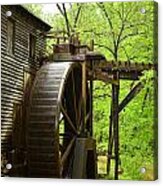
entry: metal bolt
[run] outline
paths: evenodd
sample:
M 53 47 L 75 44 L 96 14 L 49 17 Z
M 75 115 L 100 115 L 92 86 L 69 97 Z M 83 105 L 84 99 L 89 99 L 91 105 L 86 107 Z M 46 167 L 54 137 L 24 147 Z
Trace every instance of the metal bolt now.
M 143 175 L 146 171 L 146 168 L 144 167 L 143 166 L 140 170 L 140 171 Z
M 6 14 L 7 17 L 9 17 L 13 14 L 12 13 L 11 11 L 7 11 Z
M 9 163 L 7 164 L 6 165 L 6 169 L 10 170 L 12 167 L 13 166 Z
M 147 13 L 146 12 L 146 9 L 145 8 L 141 8 L 140 12 L 143 14 Z

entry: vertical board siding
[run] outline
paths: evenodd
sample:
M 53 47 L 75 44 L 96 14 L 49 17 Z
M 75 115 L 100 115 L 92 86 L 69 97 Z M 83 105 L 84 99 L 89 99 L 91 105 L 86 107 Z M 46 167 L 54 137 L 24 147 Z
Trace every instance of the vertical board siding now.
M 22 15 L 22 11 L 17 8 L 20 6 L 1 6 L 1 148 L 2 156 L 8 156 L 9 151 L 12 151 L 12 146 L 11 144 L 13 132 L 13 109 L 14 103 L 22 104 L 24 92 L 24 86 L 23 88 L 24 82 L 24 70 L 27 69 L 32 72 L 37 71 L 39 67 L 39 63 L 37 60 L 39 56 L 40 52 L 44 52 L 45 46 L 45 40 L 40 37 L 40 33 L 45 31 L 44 27 L 41 28 L 40 24 L 35 19 L 31 19 L 31 14 L 29 20 L 27 12 Z M 9 55 L 6 48 L 7 46 L 7 22 L 6 11 L 10 10 L 12 8 L 12 19 L 15 20 L 15 36 L 14 51 L 14 55 Z M 29 34 L 33 34 L 36 38 L 36 44 L 35 59 L 29 59 Z

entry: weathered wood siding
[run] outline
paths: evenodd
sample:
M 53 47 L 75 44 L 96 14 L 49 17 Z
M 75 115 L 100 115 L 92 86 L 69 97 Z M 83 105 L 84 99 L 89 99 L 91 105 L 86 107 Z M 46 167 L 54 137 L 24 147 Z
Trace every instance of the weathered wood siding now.
M 37 59 L 39 55 L 45 48 L 45 41 L 41 36 L 40 38 L 40 33 L 49 29 L 47 25 L 38 20 L 29 13 L 25 10 L 16 4 L 15 6 L 1 6 L 1 143 L 2 155 L 8 156 L 9 151 L 12 151 L 13 121 L 13 111 L 15 103 L 23 105 L 22 104 L 24 92 L 24 72 L 27 71 L 34 73 L 39 67 L 39 63 Z M 15 20 L 15 38 L 14 55 L 8 54 L 6 49 L 7 43 L 7 22 L 6 11 L 12 11 L 12 19 Z M 35 56 L 34 60 L 29 58 L 29 34 L 33 34 L 36 38 L 36 47 Z

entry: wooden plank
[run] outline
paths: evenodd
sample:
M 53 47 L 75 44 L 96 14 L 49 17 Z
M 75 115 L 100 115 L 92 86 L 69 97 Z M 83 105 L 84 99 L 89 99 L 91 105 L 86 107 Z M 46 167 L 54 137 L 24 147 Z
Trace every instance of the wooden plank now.
M 29 169 L 31 167 L 32 170 L 39 169 L 43 169 L 48 170 L 46 169 L 50 170 L 54 170 L 56 166 L 58 163 L 52 162 L 29 162 Z
M 86 164 L 87 152 L 85 146 L 86 141 L 81 138 L 82 139 L 78 138 L 80 139 L 77 138 L 75 145 L 74 160 L 73 166 L 72 177 L 74 179 L 81 179 L 85 178 L 86 180 Z M 81 155 L 82 153 L 82 157 Z
M 32 153 L 28 153 L 28 158 L 29 156 L 30 161 L 35 162 L 54 162 L 55 160 L 55 158 L 54 153 L 42 153 L 40 152 L 36 153 L 30 152 Z

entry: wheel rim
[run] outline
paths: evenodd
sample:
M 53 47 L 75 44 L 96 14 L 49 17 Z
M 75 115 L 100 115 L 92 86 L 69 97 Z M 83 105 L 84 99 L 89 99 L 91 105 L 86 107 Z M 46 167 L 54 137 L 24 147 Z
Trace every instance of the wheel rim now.
M 31 95 L 31 106 L 29 113 L 30 117 L 29 122 L 27 141 L 28 147 L 27 152 L 28 170 L 29 176 L 34 177 L 72 177 L 73 155 L 76 138 L 83 135 L 84 129 L 82 118 L 82 80 L 81 65 L 73 63 L 67 63 L 61 64 L 60 65 L 56 64 L 50 64 L 44 67 L 38 72 L 33 88 Z M 58 87 L 56 95 L 57 99 L 55 103 L 50 106 L 44 107 L 49 109 L 54 107 L 53 115 L 51 112 L 47 112 L 47 119 L 41 120 L 42 116 L 45 115 L 46 111 L 41 109 L 43 106 L 48 105 L 45 98 L 49 99 L 49 105 L 51 100 L 55 101 L 54 100 L 55 95 L 51 95 L 50 89 L 55 87 L 50 85 L 58 81 Z M 48 95 L 41 95 L 41 87 L 48 87 L 46 90 Z M 36 97 L 41 99 L 45 101 L 35 102 L 33 101 L 35 97 Z M 54 74 L 60 69 L 61 72 L 58 76 Z M 34 133 L 36 125 L 37 120 L 38 124 L 36 132 Z M 36 111 L 31 109 L 31 108 L 38 106 Z M 36 116 L 37 112 L 41 115 L 38 119 Z M 51 122 L 51 126 L 48 125 L 46 126 L 47 121 Z M 43 134 L 41 138 L 39 131 L 42 131 Z M 36 120 L 35 123 L 31 124 L 34 119 Z M 50 119 L 54 114 L 54 117 L 51 121 Z M 55 72 L 51 72 L 54 67 Z M 45 71 L 47 75 L 42 75 Z M 33 158 L 34 154 L 37 158 Z M 44 82 L 42 83 L 41 76 Z M 44 145 L 44 140 L 46 142 Z M 30 115 L 33 113 L 33 116 Z M 49 166 L 48 168 L 47 163 Z

